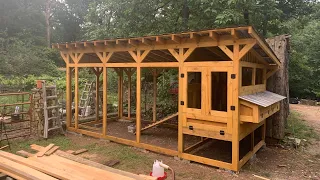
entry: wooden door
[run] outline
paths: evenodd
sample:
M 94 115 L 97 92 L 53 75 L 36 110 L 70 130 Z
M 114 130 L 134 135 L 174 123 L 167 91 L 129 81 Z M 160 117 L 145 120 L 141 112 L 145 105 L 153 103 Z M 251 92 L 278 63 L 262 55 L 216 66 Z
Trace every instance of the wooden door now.
M 192 126 L 192 127 L 205 130 L 214 130 L 221 131 L 219 130 L 227 131 L 227 129 L 231 130 L 232 113 L 230 109 L 232 102 L 231 74 L 232 68 L 227 66 L 223 67 L 219 66 L 215 67 L 203 67 L 185 67 L 183 71 L 183 93 L 182 97 L 183 103 L 183 111 L 184 117 L 183 126 L 188 127 Z M 229 128 L 227 128 L 227 124 L 229 124 Z

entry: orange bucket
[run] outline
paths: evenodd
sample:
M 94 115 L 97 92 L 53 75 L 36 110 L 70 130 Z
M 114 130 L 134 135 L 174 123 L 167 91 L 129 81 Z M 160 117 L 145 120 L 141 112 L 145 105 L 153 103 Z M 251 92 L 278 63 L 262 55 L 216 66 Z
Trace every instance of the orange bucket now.
M 41 80 L 37 80 L 36 83 L 37 87 L 36 85 L 37 89 L 41 89 L 42 87 L 42 82 L 44 81 Z

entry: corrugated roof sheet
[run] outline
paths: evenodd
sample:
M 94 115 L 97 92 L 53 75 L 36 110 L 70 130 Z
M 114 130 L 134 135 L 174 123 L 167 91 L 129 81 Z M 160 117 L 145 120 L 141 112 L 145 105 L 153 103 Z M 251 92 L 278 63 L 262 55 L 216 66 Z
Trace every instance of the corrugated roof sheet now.
M 286 98 L 287 97 L 283 96 L 267 91 L 262 91 L 264 92 L 260 92 L 252 94 L 247 95 L 239 96 L 240 99 L 256 104 L 263 107 L 267 107 Z

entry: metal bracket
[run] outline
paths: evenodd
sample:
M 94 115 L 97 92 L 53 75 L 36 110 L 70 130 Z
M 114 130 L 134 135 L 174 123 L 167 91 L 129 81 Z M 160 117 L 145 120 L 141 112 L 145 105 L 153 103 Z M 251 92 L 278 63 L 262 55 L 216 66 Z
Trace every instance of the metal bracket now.
M 231 74 L 231 79 L 236 79 L 236 74 Z
M 233 112 L 235 110 L 235 106 L 231 106 L 230 108 Z

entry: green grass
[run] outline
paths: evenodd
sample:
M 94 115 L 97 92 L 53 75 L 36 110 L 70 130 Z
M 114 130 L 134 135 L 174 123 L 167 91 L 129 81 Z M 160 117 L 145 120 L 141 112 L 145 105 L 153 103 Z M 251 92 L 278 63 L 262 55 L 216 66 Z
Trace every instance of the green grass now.
M 286 132 L 287 134 L 291 134 L 290 136 L 301 139 L 305 139 L 307 140 L 313 138 L 319 140 L 319 135 L 312 127 L 308 126 L 299 113 L 292 111 L 292 113 L 291 111 L 287 120 L 287 125 Z
M 84 148 L 88 149 L 91 153 L 95 153 L 107 158 L 108 159 L 119 160 L 121 163 L 114 167 L 121 169 L 136 169 L 136 167 L 138 163 L 140 167 L 149 167 L 151 163 L 152 165 L 153 159 L 139 152 L 132 147 L 117 144 L 113 144 L 110 146 L 103 145 L 95 143 L 94 144 L 90 144 L 85 146 Z
M 107 143 L 107 144 L 95 141 L 89 143 L 84 145 L 80 145 L 76 142 L 65 136 L 54 136 L 47 140 L 42 139 L 38 140 L 20 140 L 11 142 L 11 152 L 15 153 L 20 150 L 24 150 L 32 153 L 36 153 L 36 151 L 31 150 L 30 145 L 35 144 L 42 146 L 46 146 L 52 143 L 60 147 L 60 149 L 65 151 L 68 150 L 76 150 L 84 148 L 87 149 L 90 154 L 97 154 L 102 161 L 100 163 L 104 161 L 111 160 L 118 160 L 121 162 L 114 167 L 119 169 L 132 171 L 144 169 L 149 169 L 151 164 L 153 163 L 153 159 L 150 157 L 145 155 L 144 153 L 140 152 L 132 147 L 127 146 L 114 143 Z
M 77 145 L 72 143 L 72 141 L 64 136 L 54 136 L 54 137 L 47 140 L 43 139 L 37 140 L 20 140 L 11 142 L 11 148 L 13 153 L 17 152 L 15 151 L 24 150 L 29 151 L 31 150 L 30 147 L 31 144 L 36 144 L 42 146 L 46 146 L 52 143 L 58 146 L 60 146 L 60 149 L 65 150 L 69 149 L 73 149 L 77 147 Z

